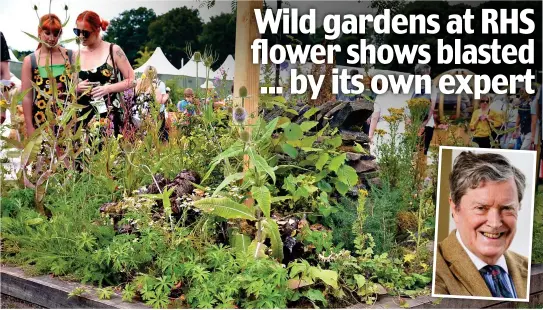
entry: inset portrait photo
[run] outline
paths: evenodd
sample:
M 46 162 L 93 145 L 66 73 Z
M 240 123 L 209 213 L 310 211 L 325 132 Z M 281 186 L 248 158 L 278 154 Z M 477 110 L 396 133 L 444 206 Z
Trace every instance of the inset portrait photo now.
M 435 240 L 432 297 L 521 301 L 528 301 L 530 281 L 533 221 L 536 172 L 536 151 L 525 151 L 456 147 L 445 147 L 440 147 Z

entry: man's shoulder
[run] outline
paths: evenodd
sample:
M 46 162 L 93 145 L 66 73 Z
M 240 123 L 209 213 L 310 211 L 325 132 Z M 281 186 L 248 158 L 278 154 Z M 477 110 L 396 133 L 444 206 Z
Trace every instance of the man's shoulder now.
M 527 257 L 517 253 L 510 250 L 505 253 L 506 260 L 509 266 L 510 262 L 513 265 L 522 267 L 526 269 L 527 271 L 529 259 Z

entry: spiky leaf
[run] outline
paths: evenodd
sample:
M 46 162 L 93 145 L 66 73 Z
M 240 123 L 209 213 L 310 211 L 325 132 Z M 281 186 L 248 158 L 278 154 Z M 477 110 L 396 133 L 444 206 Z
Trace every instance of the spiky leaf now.
M 248 150 L 248 154 L 251 160 L 252 164 L 256 167 L 257 171 L 261 171 L 267 173 L 272 179 L 274 184 L 276 181 L 276 177 L 273 168 L 270 167 L 265 159 L 257 153 L 255 152 L 253 148 L 249 148 Z
M 226 177 L 215 190 L 212 195 L 213 196 L 214 196 L 218 193 L 225 187 L 231 183 L 238 180 L 242 179 L 244 177 L 245 173 L 236 173 Z
M 263 221 L 262 222 L 263 226 L 265 230 L 266 234 L 270 239 L 271 243 L 272 256 L 281 261 L 283 260 L 283 244 L 277 223 L 274 220 L 268 219 Z
M 255 210 L 244 205 L 238 203 L 228 198 L 204 198 L 194 202 L 194 206 L 206 212 L 228 219 L 239 219 L 256 220 L 255 215 Z
M 252 195 L 258 203 L 258 206 L 262 211 L 265 216 L 269 218 L 270 217 L 271 209 L 271 195 L 269 189 L 265 186 L 261 186 L 259 187 L 253 186 L 251 190 Z

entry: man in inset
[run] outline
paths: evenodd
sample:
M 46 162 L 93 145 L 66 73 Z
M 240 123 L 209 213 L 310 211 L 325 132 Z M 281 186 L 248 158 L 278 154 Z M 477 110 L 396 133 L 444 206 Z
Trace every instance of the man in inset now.
M 508 250 L 515 235 L 517 227 L 517 219 L 526 183 L 524 174 L 503 156 L 498 154 L 476 154 L 465 151 L 456 158 L 450 177 L 450 192 L 449 203 L 457 229 L 451 232 L 448 237 L 438 244 L 436 263 L 435 294 L 456 295 L 525 299 L 527 294 L 528 258 Z

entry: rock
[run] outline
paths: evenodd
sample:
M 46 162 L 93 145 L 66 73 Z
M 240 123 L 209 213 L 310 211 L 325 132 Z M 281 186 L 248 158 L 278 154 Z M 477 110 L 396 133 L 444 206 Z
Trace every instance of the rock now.
M 376 162 L 372 160 L 357 160 L 359 161 L 354 161 L 349 163 L 349 165 L 355 169 L 357 173 L 359 173 L 375 171 L 379 168 Z
M 347 102 L 340 102 L 335 104 L 338 104 L 336 105 L 331 109 L 323 116 L 326 118 L 331 118 L 335 113 L 344 108 L 347 104 Z
M 370 142 L 369 138 L 365 133 L 361 132 L 353 131 L 351 130 L 341 129 L 340 132 L 341 137 L 343 141 L 356 142 L 362 144 L 368 143 Z
M 345 102 L 335 107 L 329 111 L 326 115 L 326 117 L 330 118 L 329 123 L 332 128 L 341 128 L 350 129 L 354 127 L 362 127 L 366 121 L 371 115 L 373 112 L 373 103 L 368 101 L 362 100 L 352 102 Z
M 347 160 L 352 161 L 360 160 L 362 158 L 363 154 L 350 152 L 346 152 L 346 154 Z
M 320 111 L 316 113 L 316 120 L 319 121 L 332 109 L 339 103 L 337 102 L 330 101 L 317 107 L 319 110 Z

